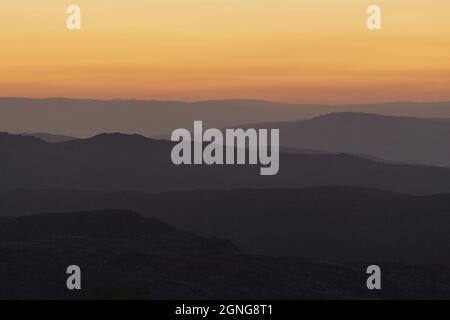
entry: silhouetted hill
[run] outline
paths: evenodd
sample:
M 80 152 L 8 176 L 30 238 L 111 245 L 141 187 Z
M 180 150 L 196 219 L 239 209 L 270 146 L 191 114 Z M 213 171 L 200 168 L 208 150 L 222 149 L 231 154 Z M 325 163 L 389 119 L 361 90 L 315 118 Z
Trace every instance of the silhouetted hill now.
M 139 239 L 146 239 L 148 248 L 156 244 L 164 243 L 169 251 L 171 246 L 187 249 L 193 254 L 200 251 L 204 253 L 211 252 L 218 253 L 235 253 L 240 251 L 234 245 L 227 241 L 214 238 L 206 240 L 187 232 L 179 230 L 166 224 L 150 218 L 145 218 L 128 210 L 113 210 L 109 209 L 98 211 L 83 211 L 71 213 L 44 213 L 14 218 L 10 217 L 0 217 L 0 241 L 31 242 L 57 242 L 62 239 L 70 239 L 76 243 L 91 239 L 110 242 L 115 241 L 135 241 Z M 138 245 L 135 249 L 139 249 Z
M 21 135 L 28 136 L 32 136 L 38 138 L 47 142 L 52 143 L 68 141 L 77 139 L 78 138 L 68 136 L 60 135 L 56 135 L 44 133 L 31 133 L 29 134 L 23 134 Z
M 5 218 L 0 220 L 0 241 L 5 241 L 12 240 L 17 241 L 48 240 L 62 236 L 78 236 L 78 237 L 131 239 L 144 236 L 155 237 L 177 235 L 181 234 L 181 232 L 164 224 L 152 219 L 144 219 L 137 214 L 131 212 L 120 210 L 110 210 L 101 212 L 87 212 L 69 213 L 64 215 L 52 213 L 40 214 L 12 219 Z M 184 237 L 188 238 L 186 234 Z
M 165 101 L 74 99 L 61 98 L 39 99 L 15 98 L 0 98 L 0 130 L 15 133 L 28 133 L 43 132 L 53 134 L 80 137 L 86 137 L 106 132 L 137 133 L 146 136 L 169 134 L 176 128 L 190 128 L 194 120 L 203 120 L 206 125 L 217 128 L 235 126 L 241 124 L 274 121 L 285 121 L 305 119 L 328 113 L 353 111 L 391 115 L 427 117 L 438 118 L 450 118 L 450 102 L 419 103 L 407 102 L 360 105 L 329 105 L 289 104 L 248 100 L 230 100 L 187 102 Z
M 128 211 L 98 211 L 73 213 L 43 214 L 18 218 L 0 218 L 1 233 L 0 246 L 0 298 L 5 299 L 285 299 L 416 298 L 445 298 L 449 295 L 450 271 L 448 267 L 427 265 L 417 266 L 383 263 L 383 291 L 371 292 L 365 288 L 367 263 L 332 263 L 308 261 L 296 258 L 271 258 L 241 254 L 228 242 L 215 239 L 208 239 L 182 232 L 151 219 L 141 217 Z M 70 291 L 66 289 L 67 267 L 74 264 L 80 266 L 82 291 Z
M 109 193 L 55 190 L 43 191 L 13 191 L 0 193 L 0 212 L 4 215 L 21 215 L 44 211 L 55 212 L 116 208 L 132 210 L 185 230 L 208 237 L 228 238 L 246 252 L 259 254 L 297 256 L 333 261 L 354 260 L 403 262 L 412 263 L 441 263 L 450 264 L 450 234 L 447 229 L 450 224 L 450 195 L 412 196 L 376 190 L 346 187 L 322 187 L 293 190 L 288 189 L 174 192 L 158 194 L 150 194 L 131 192 Z
M 281 145 L 294 148 L 307 148 L 333 152 L 340 152 L 352 154 L 363 154 L 381 158 L 387 160 L 397 161 L 407 163 L 418 163 L 430 165 L 450 167 L 450 122 L 441 120 L 383 116 L 374 114 L 358 113 L 336 113 L 324 115 L 310 120 L 280 123 L 270 123 L 255 125 L 264 128 L 269 127 L 280 128 Z
M 215 166 L 173 165 L 170 156 L 173 143 L 161 140 L 153 140 L 137 135 L 103 134 L 87 139 L 74 140 L 58 143 L 47 143 L 37 138 L 4 134 L 0 134 L 0 190 L 27 189 L 49 189 L 53 188 L 106 191 L 138 191 L 155 192 L 179 190 L 253 188 L 292 188 L 331 185 L 342 185 L 374 188 L 414 194 L 426 194 L 450 192 L 450 169 L 383 163 L 343 154 L 297 154 L 281 153 L 280 158 L 280 172 L 274 176 L 260 176 L 260 165 L 227 165 Z
M 388 261 L 418 263 L 443 263 L 450 264 L 450 258 L 446 252 L 450 252 L 450 236 L 448 229 L 450 222 L 450 195 L 419 197 L 390 193 L 374 190 L 339 187 L 329 187 L 298 190 L 256 190 L 206 191 L 177 194 L 166 194 L 157 196 L 146 212 L 152 216 L 157 217 L 170 224 L 207 236 L 213 235 L 230 239 L 245 251 L 274 255 L 291 255 L 330 260 L 349 260 Z

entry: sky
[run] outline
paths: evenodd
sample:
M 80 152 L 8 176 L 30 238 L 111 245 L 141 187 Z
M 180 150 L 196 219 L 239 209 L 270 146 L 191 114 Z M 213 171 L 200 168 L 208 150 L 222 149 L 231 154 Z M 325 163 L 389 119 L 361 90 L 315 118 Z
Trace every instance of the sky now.
M 301 103 L 363 103 L 393 101 L 427 101 L 450 100 L 450 0 L 342 0 L 71 0 L 0 0 L 0 96 L 97 98 L 104 99 L 127 98 L 193 101 L 211 99 L 255 99 Z M 382 30 L 371 31 L 366 28 L 367 15 L 366 10 L 370 4 L 380 5 L 382 14 Z M 71 3 L 81 7 L 81 30 L 69 31 L 66 27 L 66 9 Z

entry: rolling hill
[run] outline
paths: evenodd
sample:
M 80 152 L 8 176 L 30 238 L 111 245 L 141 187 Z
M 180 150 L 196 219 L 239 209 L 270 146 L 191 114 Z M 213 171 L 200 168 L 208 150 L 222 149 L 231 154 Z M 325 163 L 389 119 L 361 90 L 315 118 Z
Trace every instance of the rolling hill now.
M 131 210 L 184 230 L 207 237 L 228 238 L 246 253 L 276 256 L 292 256 L 329 261 L 353 261 L 392 262 L 418 264 L 450 264 L 450 234 L 447 229 L 450 224 L 450 195 L 413 196 L 377 190 L 347 187 L 322 187 L 301 189 L 246 190 L 174 192 L 155 194 L 128 192 L 111 193 L 63 190 L 20 191 L 0 192 L 0 213 L 4 216 L 17 216 L 43 212 L 61 212 L 87 210 L 104 210 L 114 208 Z
M 250 100 L 226 100 L 187 102 L 165 101 L 125 100 L 105 100 L 54 98 L 40 99 L 16 98 L 0 98 L 0 130 L 15 133 L 44 133 L 80 137 L 88 137 L 102 133 L 118 132 L 123 133 L 140 134 L 146 136 L 167 135 L 177 128 L 189 128 L 194 120 L 203 120 L 206 125 L 217 128 L 234 126 L 249 123 L 273 122 L 306 119 L 333 112 L 362 112 L 401 116 L 409 116 L 435 118 L 450 118 L 450 102 L 417 103 L 409 102 L 400 102 L 362 105 L 318 105 L 290 104 Z
M 17 218 L 0 218 L 0 271 L 0 299 L 181 299 L 352 299 L 356 298 L 415 299 L 444 299 L 449 296 L 450 269 L 446 266 L 390 264 L 383 264 L 383 291 L 374 292 L 365 289 L 366 274 L 365 269 L 368 263 L 331 263 L 305 260 L 297 258 L 274 258 L 242 254 L 233 245 L 226 241 L 201 237 L 181 231 L 152 219 L 145 218 L 128 211 L 109 210 L 69 213 L 41 214 Z M 66 267 L 74 264 L 80 266 L 82 291 L 71 291 L 66 289 Z
M 336 113 L 324 115 L 308 120 L 288 122 L 269 123 L 252 125 L 248 127 L 275 128 L 280 128 L 280 144 L 285 147 L 313 149 L 322 151 L 365 155 L 376 157 L 386 160 L 408 163 L 414 163 L 450 167 L 450 121 L 435 119 L 423 119 L 407 117 L 396 117 L 362 113 L 353 113 Z
M 259 165 L 240 165 L 202 166 L 186 165 L 177 166 L 171 163 L 170 154 L 173 143 L 161 140 L 153 140 L 138 135 L 104 134 L 87 139 L 81 139 L 55 143 L 49 143 L 34 137 L 0 134 L 0 190 L 27 189 L 70 189 L 108 191 L 135 191 L 156 192 L 180 190 L 249 188 L 292 188 L 333 185 L 366 187 L 413 194 L 428 194 L 450 192 L 450 169 L 421 166 L 385 163 L 344 154 L 318 154 L 280 153 L 280 172 L 274 176 L 259 176 Z

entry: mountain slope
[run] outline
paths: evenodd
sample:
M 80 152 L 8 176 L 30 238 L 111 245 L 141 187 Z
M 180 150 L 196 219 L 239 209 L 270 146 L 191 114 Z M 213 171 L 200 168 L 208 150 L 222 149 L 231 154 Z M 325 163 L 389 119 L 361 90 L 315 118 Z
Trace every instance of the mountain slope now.
M 280 144 L 286 147 L 315 149 L 330 152 L 337 152 L 368 155 L 387 160 L 409 163 L 415 163 L 450 167 L 450 121 L 439 120 L 383 116 L 374 114 L 358 113 L 337 113 L 325 115 L 309 120 L 291 122 L 258 124 L 254 126 L 265 128 L 280 128 Z
M 65 136 L 61 135 L 55 135 L 43 133 L 31 133 L 29 134 L 24 134 L 22 135 L 28 136 L 32 136 L 40 139 L 50 143 L 54 143 L 68 141 L 78 139 L 74 137 Z
M 136 211 L 143 215 L 163 221 L 178 228 L 208 237 L 216 237 L 229 239 L 245 252 L 272 255 L 297 256 L 331 261 L 362 260 L 382 263 L 386 261 L 408 263 L 435 263 L 450 264 L 450 234 L 447 229 L 450 224 L 450 195 L 412 196 L 376 190 L 345 187 L 322 187 L 318 188 L 293 189 L 210 191 L 177 192 L 150 194 L 130 192 L 108 193 L 54 190 L 42 191 L 13 191 L 0 193 L 0 212 L 4 215 L 21 215 L 45 211 L 58 212 L 96 209 L 120 208 Z
M 450 269 L 444 266 L 389 264 L 383 264 L 383 291 L 374 292 L 365 288 L 365 269 L 368 263 L 330 263 L 304 260 L 296 258 L 272 258 L 240 254 L 229 242 L 200 237 L 180 231 L 151 219 L 141 217 L 131 212 L 109 210 L 72 213 L 43 214 L 18 218 L 0 218 L 1 233 L 0 246 L 0 298 L 5 299 L 218 299 L 340 299 L 369 298 L 403 299 L 444 298 L 449 296 Z M 71 291 L 66 289 L 67 267 L 74 264 L 81 268 L 81 291 Z M 96 230 L 100 225 L 103 231 Z
M 260 176 L 260 165 L 225 165 L 205 166 L 185 165 L 177 166 L 172 163 L 170 157 L 172 142 L 148 139 L 138 135 L 104 134 L 88 139 L 75 140 L 58 143 L 47 143 L 37 138 L 0 134 L 0 190 L 27 189 L 72 189 L 106 191 L 124 191 L 128 190 L 152 192 L 203 189 L 262 188 L 292 188 L 331 185 L 340 185 L 366 187 L 416 194 L 426 194 L 450 192 L 450 169 L 383 163 L 342 154 L 280 154 L 280 170 L 277 176 Z

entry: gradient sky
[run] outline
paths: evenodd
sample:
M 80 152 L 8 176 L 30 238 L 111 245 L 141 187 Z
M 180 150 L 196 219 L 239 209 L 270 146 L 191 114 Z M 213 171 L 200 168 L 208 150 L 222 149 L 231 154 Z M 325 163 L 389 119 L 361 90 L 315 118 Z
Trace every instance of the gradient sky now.
M 2 1 L 0 8 L 0 96 L 46 97 L 50 96 L 184 100 L 243 98 L 295 102 L 335 103 L 404 100 L 428 101 L 433 100 L 450 100 L 450 0 L 444 0 L 344 0 L 75 0 L 71 1 L 51 0 Z M 68 4 L 79 4 L 82 10 L 82 31 L 68 31 L 65 26 L 67 16 L 65 12 Z M 382 31 L 369 31 L 366 27 L 366 9 L 369 4 L 379 4 L 382 9 Z

